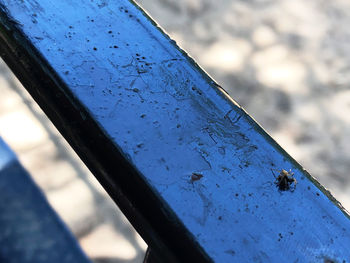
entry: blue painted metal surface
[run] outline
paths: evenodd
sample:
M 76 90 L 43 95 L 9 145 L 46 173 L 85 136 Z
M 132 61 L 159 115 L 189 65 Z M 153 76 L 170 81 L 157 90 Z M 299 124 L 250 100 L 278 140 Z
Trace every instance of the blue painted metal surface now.
M 38 187 L 34 183 L 27 172 L 22 168 L 15 156 L 0 137 L 0 244 L 0 261 L 8 263 L 16 262 L 27 263 L 45 263 L 49 262 L 56 263 L 67 263 L 72 262 L 86 263 L 90 262 L 80 248 L 77 242 L 63 223 L 52 209 Z
M 40 57 L 44 58 L 67 88 L 62 93 L 67 95 L 80 113 L 78 122 L 82 124 L 92 118 L 111 143 L 138 172 L 140 178 L 164 205 L 154 210 L 172 214 L 174 219 L 160 218 L 148 218 L 146 222 L 161 220 L 174 220 L 174 225 L 180 222 L 211 261 L 218 262 L 320 262 L 327 260 L 350 262 L 350 223 L 348 215 L 331 195 L 309 175 L 289 156 L 212 80 L 132 2 L 99 0 L 87 2 L 82 0 L 68 1 L 1 0 L 3 10 L 27 38 Z M 298 182 L 295 191 L 281 191 L 276 187 L 273 171 L 292 169 Z M 114 181 L 123 180 L 132 188 L 133 178 L 115 170 L 105 176 L 112 186 Z M 152 207 L 152 200 L 142 200 L 144 206 Z M 42 92 L 49 92 L 52 87 L 48 86 Z M 90 130 L 82 130 L 82 137 Z

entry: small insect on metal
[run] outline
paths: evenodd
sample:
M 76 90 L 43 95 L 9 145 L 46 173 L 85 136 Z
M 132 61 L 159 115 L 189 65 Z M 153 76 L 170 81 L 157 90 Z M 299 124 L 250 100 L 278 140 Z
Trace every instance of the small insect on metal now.
M 290 168 L 289 172 L 283 169 L 279 171 L 279 175 L 277 178 L 275 175 L 272 170 L 271 170 L 274 175 L 275 179 L 276 177 L 275 183 L 277 187 L 278 187 L 280 191 L 285 191 L 289 190 L 294 191 L 296 187 L 297 181 L 293 176 L 294 174 Z M 294 183 L 294 187 L 292 189 L 291 187 Z
M 199 173 L 193 172 L 191 176 L 191 180 L 192 182 L 200 180 L 203 176 L 203 175 Z

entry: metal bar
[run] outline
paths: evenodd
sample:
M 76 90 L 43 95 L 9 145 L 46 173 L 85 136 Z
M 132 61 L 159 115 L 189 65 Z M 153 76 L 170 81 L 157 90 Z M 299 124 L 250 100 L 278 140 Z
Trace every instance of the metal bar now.
M 350 217 L 337 201 L 264 132 L 262 128 L 248 115 L 209 77 L 133 2 L 97 0 L 88 2 L 81 0 L 41 1 L 27 0 L 1 0 L 0 53 L 28 90 L 92 171 L 156 254 L 162 261 L 199 262 L 281 262 L 281 257 L 291 262 L 310 262 L 322 260 L 345 261 L 350 259 Z M 282 170 L 295 172 L 284 176 Z

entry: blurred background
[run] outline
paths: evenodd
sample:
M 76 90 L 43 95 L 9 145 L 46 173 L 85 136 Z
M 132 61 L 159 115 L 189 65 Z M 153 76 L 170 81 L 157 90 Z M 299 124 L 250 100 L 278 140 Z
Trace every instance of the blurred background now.
M 308 0 L 241 0 L 139 0 L 138 2 L 179 45 L 184 49 L 240 104 L 246 109 L 283 148 L 326 187 L 350 211 L 350 204 L 350 114 L 350 2 L 346 0 Z M 90 258 L 99 263 L 142 262 L 146 245 L 86 168 L 2 61 L 0 65 L 0 135 L 17 154 L 22 163 L 45 193 L 50 203 L 69 226 Z

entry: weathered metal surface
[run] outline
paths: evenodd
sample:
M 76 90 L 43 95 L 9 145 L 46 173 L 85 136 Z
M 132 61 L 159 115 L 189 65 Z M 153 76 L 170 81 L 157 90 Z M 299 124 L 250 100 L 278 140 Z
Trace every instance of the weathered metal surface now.
M 1 51 L 4 58 L 109 192 L 146 240 L 164 260 L 168 253 L 178 260 L 192 262 L 214 261 L 219 262 L 318 262 L 329 260 L 336 262 L 350 262 L 350 222 L 347 214 L 333 198 L 292 159 L 212 80 L 132 2 L 99 0 L 89 2 L 80 0 L 68 1 L 1 0 L 3 7 L 1 15 Z M 292 170 L 298 183 L 294 190 L 281 191 L 276 187 L 274 173 L 281 169 Z

